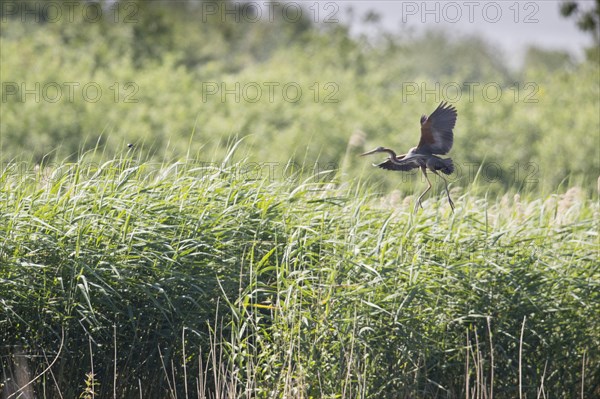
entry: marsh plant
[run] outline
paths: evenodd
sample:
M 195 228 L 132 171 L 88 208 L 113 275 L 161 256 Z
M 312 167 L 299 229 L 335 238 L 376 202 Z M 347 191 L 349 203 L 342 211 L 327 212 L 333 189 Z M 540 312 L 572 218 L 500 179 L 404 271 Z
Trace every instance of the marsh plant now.
M 411 193 L 384 195 L 356 180 L 346 181 L 286 181 L 230 179 L 239 165 L 231 154 L 222 168 L 202 169 L 193 159 L 158 163 L 128 153 L 108 161 L 90 173 L 83 154 L 80 161 L 59 163 L 60 177 L 46 182 L 34 176 L 21 177 L 17 164 L 6 164 L 0 176 L 0 241 L 2 393 L 5 397 L 168 398 L 307 398 L 311 397 L 376 398 L 588 398 L 598 394 L 600 352 L 598 244 L 598 203 L 578 188 L 540 198 L 523 193 L 492 197 L 471 194 L 469 186 L 456 191 L 456 212 L 452 215 L 439 184 L 418 213 L 413 215 Z

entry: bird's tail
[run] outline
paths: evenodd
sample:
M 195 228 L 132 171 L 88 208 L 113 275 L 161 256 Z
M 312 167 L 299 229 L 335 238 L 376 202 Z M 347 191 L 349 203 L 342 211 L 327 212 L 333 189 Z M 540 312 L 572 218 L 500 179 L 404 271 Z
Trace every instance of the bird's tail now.
M 455 170 L 452 159 L 448 158 L 444 159 L 436 157 L 429 161 L 434 164 L 432 165 L 428 165 L 428 167 L 432 167 L 436 171 L 440 171 L 445 174 L 448 175 L 452 174 Z

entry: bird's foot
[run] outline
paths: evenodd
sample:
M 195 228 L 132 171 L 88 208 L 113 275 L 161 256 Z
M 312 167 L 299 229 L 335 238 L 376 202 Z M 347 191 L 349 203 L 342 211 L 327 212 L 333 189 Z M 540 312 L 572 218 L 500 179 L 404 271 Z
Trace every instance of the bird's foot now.
M 449 196 L 448 199 L 448 200 L 451 207 L 453 213 L 454 213 L 455 207 L 455 206 L 453 202 Z
M 416 204 L 415 202 L 414 213 L 416 214 L 418 212 L 419 206 L 424 209 L 420 200 L 417 200 Z

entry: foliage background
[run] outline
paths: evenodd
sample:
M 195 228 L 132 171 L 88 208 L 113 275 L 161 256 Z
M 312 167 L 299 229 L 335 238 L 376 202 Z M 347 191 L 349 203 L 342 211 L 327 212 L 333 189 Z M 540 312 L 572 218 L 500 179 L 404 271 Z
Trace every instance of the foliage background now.
M 590 50 L 586 61 L 575 62 L 566 54 L 530 48 L 522 69 L 512 70 L 492 42 L 436 31 L 355 37 L 340 23 L 315 25 L 307 16 L 293 24 L 280 17 L 256 22 L 202 13 L 202 2 L 117 2 L 118 15 L 104 7 L 104 17 L 91 23 L 82 17 L 54 19 L 37 6 L 51 2 L 11 2 L 35 10 L 26 21 L 2 8 L 0 31 L 2 98 L 0 113 L 0 218 L 0 345 L 5 393 L 27 362 L 29 380 L 58 360 L 31 388 L 49 397 L 75 397 L 85 390 L 85 373 L 95 372 L 91 385 L 98 397 L 202 397 L 205 393 L 223 397 L 387 397 L 468 398 L 534 396 L 549 392 L 555 398 L 599 394 L 600 330 L 598 323 L 598 209 L 596 185 L 600 167 L 600 81 L 597 49 Z M 461 171 L 450 178 L 458 212 L 451 216 L 443 197 L 432 195 L 419 215 L 411 214 L 413 195 L 423 189 L 417 175 L 384 174 L 356 155 L 379 144 L 405 151 L 418 143 L 418 118 L 454 92 L 442 88 L 461 88 L 453 158 Z M 42 90 L 67 84 L 96 84 L 103 90 L 98 102 L 85 100 L 77 87 L 72 102 L 66 93 L 55 103 Z M 264 83 L 301 87 L 299 101 L 287 101 L 277 88 L 271 102 Z M 240 100 L 207 93 L 208 87 L 234 88 L 240 84 Z M 262 87 L 263 95 L 256 103 L 243 96 L 243 87 Z M 489 85 L 502 89 L 497 102 L 476 89 Z M 413 87 L 434 89 L 434 94 L 410 93 Z M 218 2 L 243 14 L 241 3 Z M 40 99 L 24 92 L 40 85 Z
M 129 142 L 141 145 L 158 159 L 177 159 L 192 153 L 209 162 L 213 154 L 224 155 L 228 137 L 246 137 L 248 161 L 286 163 L 291 160 L 299 165 L 336 164 L 349 179 L 361 175 L 366 165 L 354 155 L 379 144 L 405 151 L 418 143 L 420 114 L 430 113 L 441 100 L 456 99 L 456 88 L 460 88 L 459 119 L 452 156 L 463 169 L 456 185 L 467 186 L 473 179 L 465 172 L 486 162 L 496 164 L 502 170 L 486 169 L 490 190 L 500 192 L 510 187 L 552 193 L 561 183 L 563 188 L 572 184 L 593 187 L 600 167 L 597 148 L 600 122 L 597 110 L 600 92 L 597 59 L 575 64 L 567 55 L 531 48 L 521 71 L 510 70 L 497 47 L 476 37 L 462 37 L 435 30 L 421 35 L 405 34 L 350 38 L 347 27 L 337 23 L 313 26 L 308 9 L 300 22 L 291 23 L 274 10 L 275 21 L 252 21 L 239 2 L 226 6 L 239 9 L 240 17 L 208 13 L 199 2 L 178 2 L 167 6 L 160 2 L 124 2 L 118 7 L 104 11 L 102 19 L 92 24 L 75 11 L 72 23 L 65 17 L 54 22 L 38 23 L 4 15 L 1 29 L 3 98 L 1 113 L 1 158 L 5 161 L 25 156 L 37 163 L 50 152 L 61 160 L 98 146 L 109 156 L 119 152 Z M 93 82 L 103 90 L 98 102 L 85 101 L 81 88 Z M 282 87 L 292 83 L 303 90 L 296 103 L 285 99 Z M 376 179 L 397 188 L 396 177 L 385 175 Z M 52 103 L 54 85 L 62 87 L 62 98 Z M 71 102 L 65 82 L 77 83 Z M 276 83 L 272 102 L 265 83 Z M 39 83 L 38 100 L 24 90 L 34 90 Z M 263 95 L 254 103 L 256 86 L 260 87 Z M 6 91 L 7 85 L 18 86 L 16 95 Z M 207 90 L 216 86 L 220 91 L 213 96 Z M 227 90 L 238 92 L 238 100 L 233 94 L 220 95 Z M 496 86 L 502 90 L 496 102 Z M 406 90 L 420 88 L 416 95 Z

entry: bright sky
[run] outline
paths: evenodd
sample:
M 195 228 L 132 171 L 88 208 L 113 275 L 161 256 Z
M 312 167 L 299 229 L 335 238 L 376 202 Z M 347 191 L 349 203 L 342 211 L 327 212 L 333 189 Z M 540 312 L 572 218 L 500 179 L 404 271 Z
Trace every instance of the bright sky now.
M 383 28 L 388 31 L 395 32 L 405 29 L 413 30 L 418 33 L 431 28 L 439 28 L 458 33 L 483 35 L 493 43 L 500 45 L 511 64 L 518 65 L 528 45 L 534 45 L 549 49 L 566 50 L 578 57 L 582 57 L 584 47 L 592 45 L 592 40 L 590 34 L 581 32 L 577 27 L 574 20 L 562 17 L 559 12 L 560 0 L 530 1 L 525 0 L 491 1 L 421 1 L 392 0 L 382 1 L 359 1 L 345 0 L 341 1 L 319 1 L 321 17 L 329 15 L 334 11 L 331 2 L 340 7 L 336 14 L 342 22 L 348 22 L 352 19 L 348 9 L 352 7 L 354 16 L 353 32 L 367 32 L 368 28 L 359 21 L 371 9 L 380 15 Z M 587 1 L 592 6 L 593 0 L 583 0 L 584 5 Z

